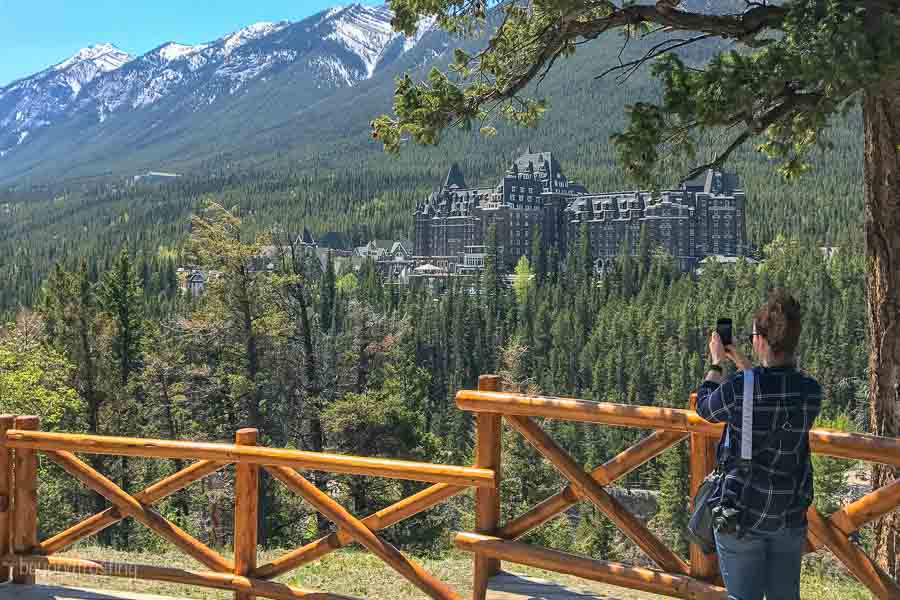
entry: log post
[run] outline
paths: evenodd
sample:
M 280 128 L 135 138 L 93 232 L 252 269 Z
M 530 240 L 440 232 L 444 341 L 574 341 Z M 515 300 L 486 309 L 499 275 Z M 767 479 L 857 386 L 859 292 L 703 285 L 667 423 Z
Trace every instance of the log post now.
M 500 507 L 500 499 L 499 488 L 501 479 L 500 474 L 502 428 L 502 416 L 494 413 L 477 413 L 476 418 L 477 439 L 476 444 L 475 466 L 495 470 L 495 488 L 478 488 L 475 493 L 476 507 L 476 532 L 485 535 L 494 535 L 499 525 Z M 484 600 L 487 591 L 488 579 L 500 572 L 500 560 L 476 554 L 474 558 L 474 583 L 473 600 Z M 480 375 L 478 385 L 478 391 L 498 391 L 500 378 L 495 375 Z
M 247 577 L 256 567 L 257 538 L 258 534 L 259 466 L 239 461 L 236 466 L 234 518 L 234 574 L 238 577 Z M 253 428 L 246 428 L 236 431 L 235 445 L 255 446 L 257 442 L 258 430 Z M 255 596 L 246 592 L 236 591 L 234 595 L 235 600 L 254 600 Z
M 691 433 L 690 438 L 690 496 L 691 510 L 693 510 L 693 499 L 704 480 L 715 469 L 717 440 L 697 433 Z M 719 571 L 717 558 L 715 554 L 707 555 L 695 544 L 690 544 L 690 575 L 698 579 L 711 580 L 717 576 Z M 697 404 L 697 393 L 692 393 L 690 397 L 690 409 L 695 411 Z
M 14 461 L 13 538 L 12 542 L 14 555 L 30 555 L 37 545 L 37 492 L 38 458 L 35 450 L 19 448 L 14 452 Z M 14 429 L 35 431 L 40 429 L 40 419 L 36 416 L 20 416 L 15 419 Z M 26 566 L 13 569 L 13 582 L 17 584 L 26 584 L 33 585 L 35 581 L 33 570 Z
M 13 472 L 12 453 L 6 446 L 0 446 L 0 556 L 6 556 L 11 553 L 12 531 L 11 510 L 12 506 Z M 0 439 L 4 439 L 6 430 L 14 428 L 15 415 L 0 415 Z M 8 582 L 10 575 L 10 569 L 4 565 L 0 570 L 0 583 Z

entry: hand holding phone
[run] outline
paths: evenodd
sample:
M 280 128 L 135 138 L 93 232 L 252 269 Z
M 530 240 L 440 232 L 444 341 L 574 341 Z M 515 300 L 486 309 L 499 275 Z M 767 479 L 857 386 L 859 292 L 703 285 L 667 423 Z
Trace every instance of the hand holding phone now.
M 721 318 L 717 320 L 716 331 L 718 333 L 722 343 L 726 348 L 733 344 L 732 324 L 732 320 L 727 318 Z

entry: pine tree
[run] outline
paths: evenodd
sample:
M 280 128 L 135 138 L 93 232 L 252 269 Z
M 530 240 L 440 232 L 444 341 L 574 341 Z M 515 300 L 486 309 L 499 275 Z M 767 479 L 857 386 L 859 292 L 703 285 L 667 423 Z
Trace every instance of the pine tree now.
M 646 224 L 642 224 L 640 231 L 640 235 L 638 241 L 636 263 L 637 263 L 637 274 L 638 286 L 641 287 L 647 281 L 651 265 L 651 244 L 648 230 Z
M 138 366 L 142 346 L 144 305 L 141 281 L 127 250 L 123 249 L 116 258 L 110 270 L 105 272 L 97 289 L 97 296 L 100 308 L 108 315 L 114 326 L 115 332 L 113 336 L 112 349 L 114 356 L 117 360 L 121 386 L 127 386 L 131 374 Z
M 333 322 L 336 290 L 336 279 L 333 256 L 329 251 L 326 265 L 322 275 L 320 287 L 320 326 L 326 332 L 331 331 Z
M 579 523 L 575 535 L 575 552 L 600 560 L 613 561 L 617 558 L 614 545 L 616 533 L 616 529 L 612 522 L 592 506 L 582 510 Z
M 535 284 L 535 274 L 527 257 L 523 256 L 519 260 L 514 271 L 513 288 L 517 302 L 520 306 L 524 306 Z
M 537 285 L 539 286 L 543 285 L 546 278 L 548 256 L 547 258 L 546 245 L 543 239 L 543 231 L 537 224 L 533 229 L 530 255 L 530 259 L 533 266 Z
M 686 529 L 689 517 L 688 506 L 690 476 L 685 445 L 682 443 L 664 453 L 661 459 L 663 468 L 658 497 L 658 510 L 653 520 L 655 527 L 662 530 L 665 538 L 671 548 L 684 555 L 688 549 L 683 533 Z
M 577 252 L 578 264 L 578 272 L 575 280 L 580 287 L 590 287 L 593 277 L 593 255 L 591 245 L 590 233 L 587 222 L 583 222 L 580 229 Z
M 495 225 L 491 224 L 488 228 L 486 239 L 486 248 L 485 265 L 481 277 L 481 291 L 483 299 L 482 307 L 484 314 L 486 341 L 486 357 L 491 365 L 496 355 L 496 335 L 500 314 L 500 278 L 501 260 L 499 244 Z

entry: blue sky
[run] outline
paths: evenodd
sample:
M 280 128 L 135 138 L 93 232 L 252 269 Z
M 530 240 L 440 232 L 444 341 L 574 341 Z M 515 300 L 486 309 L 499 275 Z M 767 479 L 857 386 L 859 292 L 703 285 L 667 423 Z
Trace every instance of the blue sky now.
M 64 60 L 82 48 L 97 43 L 109 42 L 134 55 L 141 54 L 167 41 L 194 44 L 208 41 L 250 24 L 260 21 L 298 20 L 331 6 L 351 4 L 348 0 L 28 0 L 0 0 L 0 86 Z M 384 3 L 361 0 L 365 4 L 379 4 Z

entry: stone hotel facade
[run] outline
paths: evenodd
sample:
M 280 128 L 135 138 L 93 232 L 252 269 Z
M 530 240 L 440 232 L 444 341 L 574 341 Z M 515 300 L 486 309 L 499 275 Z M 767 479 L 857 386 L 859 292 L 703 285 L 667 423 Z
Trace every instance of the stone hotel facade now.
M 513 161 L 500 181 L 494 187 L 469 187 L 458 165 L 451 166 L 442 187 L 416 207 L 414 254 L 418 257 L 433 257 L 464 270 L 473 263 L 473 257 L 484 256 L 489 228 L 494 227 L 502 262 L 510 269 L 521 256 L 530 257 L 534 235 L 540 235 L 543 246 L 555 247 L 562 256 L 585 228 L 599 269 L 623 249 L 636 254 L 642 230 L 646 231 L 652 244 L 663 248 L 687 270 L 708 255 L 741 256 L 748 254 L 745 224 L 745 196 L 735 175 L 712 170 L 671 190 L 665 190 L 656 195 L 643 191 L 629 191 L 591 194 L 581 185 L 568 179 L 552 152 L 527 152 Z

